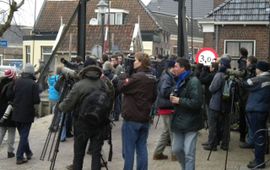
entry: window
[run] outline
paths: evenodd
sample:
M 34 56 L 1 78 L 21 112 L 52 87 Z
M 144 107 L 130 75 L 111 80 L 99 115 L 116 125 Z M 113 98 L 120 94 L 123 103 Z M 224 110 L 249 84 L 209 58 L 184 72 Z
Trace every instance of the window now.
M 51 55 L 52 50 L 52 46 L 41 46 L 41 60 L 44 61 L 45 65 L 47 63 Z M 55 59 L 54 57 L 50 65 L 50 71 L 53 71 L 55 66 Z
M 123 23 L 123 17 L 122 13 L 116 13 L 115 16 L 115 25 L 122 25 Z
M 240 54 L 239 49 L 243 47 L 247 49 L 248 51 L 248 56 L 255 55 L 255 40 L 225 40 L 225 44 L 224 42 L 225 48 L 225 53 L 227 53 L 231 56 L 233 61 L 232 60 L 232 64 L 231 62 L 233 68 L 237 68 L 237 61 L 240 57 Z
M 127 15 L 126 14 L 120 13 L 110 13 L 110 25 L 122 25 L 124 20 L 123 21 L 123 16 Z M 102 14 L 97 13 L 98 24 L 100 25 L 102 24 L 101 15 Z M 105 14 L 104 19 L 105 19 L 104 22 L 105 26 L 108 22 L 108 14 Z
M 24 62 L 29 63 L 30 63 L 31 51 L 30 46 L 25 46 L 25 50 L 26 54 L 25 57 L 26 55 L 26 61 Z

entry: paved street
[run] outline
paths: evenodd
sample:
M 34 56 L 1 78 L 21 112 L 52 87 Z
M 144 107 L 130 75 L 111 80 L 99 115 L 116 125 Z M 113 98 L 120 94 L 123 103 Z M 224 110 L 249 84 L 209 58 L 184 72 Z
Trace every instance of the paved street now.
M 48 127 L 50 123 L 52 116 L 48 116 L 43 118 L 36 120 L 32 127 L 30 134 L 30 143 L 34 154 L 33 159 L 26 164 L 19 166 L 15 164 L 15 158 L 7 159 L 7 147 L 5 143 L 1 146 L 0 151 L 0 170 L 48 170 L 51 162 L 45 161 L 40 161 L 39 159 L 44 142 L 48 131 Z M 226 152 L 219 149 L 217 152 L 213 152 L 209 161 L 206 160 L 209 152 L 202 149 L 201 143 L 207 140 L 207 131 L 205 130 L 200 131 L 199 139 L 197 144 L 196 167 L 197 170 L 223 170 L 225 161 Z M 228 159 L 228 163 L 227 170 L 247 170 L 246 165 L 253 157 L 252 150 L 243 150 L 238 147 L 238 140 L 239 136 L 238 133 L 231 132 L 231 138 L 230 149 Z M 156 143 L 161 132 L 162 123 L 160 122 L 157 128 L 151 127 L 148 141 L 149 157 L 149 170 L 172 170 L 181 169 L 179 164 L 170 160 L 158 161 L 153 161 L 152 156 Z M 113 130 L 113 161 L 109 163 L 109 170 L 121 170 L 123 166 L 123 161 L 121 155 L 121 137 L 120 128 L 122 123 L 120 120 L 116 125 Z M 64 170 L 66 166 L 70 164 L 72 160 L 73 146 L 73 139 L 67 139 L 67 141 L 61 144 L 56 164 L 55 169 L 60 170 Z M 90 170 L 90 164 L 91 156 L 86 155 L 85 159 L 84 168 L 86 170 Z M 106 157 L 108 154 L 108 145 L 106 142 L 104 148 Z M 164 154 L 170 155 L 170 148 L 168 146 Z M 17 134 L 16 143 L 16 148 L 18 143 L 18 136 Z M 270 169 L 270 165 L 267 165 L 266 169 Z M 268 160 L 270 158 L 268 154 L 267 156 Z

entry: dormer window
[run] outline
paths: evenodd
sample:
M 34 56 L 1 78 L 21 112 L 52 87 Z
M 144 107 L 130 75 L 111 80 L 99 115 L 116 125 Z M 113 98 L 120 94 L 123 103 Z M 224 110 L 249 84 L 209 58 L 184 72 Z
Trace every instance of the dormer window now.
M 129 11 L 124 10 L 120 9 L 116 9 L 112 8 L 110 10 L 110 25 L 123 25 L 124 23 L 125 18 L 128 16 L 129 12 Z M 101 25 L 101 14 L 97 12 L 99 11 L 96 8 L 95 13 L 96 11 L 97 15 L 98 24 Z M 105 22 L 103 23 L 108 24 L 108 10 L 105 15 Z

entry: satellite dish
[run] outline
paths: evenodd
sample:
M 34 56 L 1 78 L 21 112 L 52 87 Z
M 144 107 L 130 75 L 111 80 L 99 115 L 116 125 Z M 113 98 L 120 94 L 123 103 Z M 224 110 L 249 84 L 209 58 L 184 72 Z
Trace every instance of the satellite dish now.
M 89 25 L 98 25 L 98 20 L 96 18 L 92 18 L 91 20 L 90 18 Z

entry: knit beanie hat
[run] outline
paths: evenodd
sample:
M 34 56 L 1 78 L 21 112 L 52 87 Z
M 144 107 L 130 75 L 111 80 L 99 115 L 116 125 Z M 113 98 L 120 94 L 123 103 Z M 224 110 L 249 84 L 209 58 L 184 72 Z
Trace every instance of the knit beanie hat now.
M 224 57 L 225 58 L 222 58 L 220 59 L 220 63 L 227 68 L 228 68 L 232 67 L 230 65 L 230 60 L 229 59 Z
M 33 74 L 34 76 L 35 71 L 33 65 L 29 63 L 26 63 L 24 68 L 23 71 L 25 73 Z
M 16 76 L 16 72 L 15 71 L 11 69 L 8 69 L 4 71 L 4 77 L 8 77 L 6 78 L 12 79 Z
M 269 69 L 270 71 L 270 67 L 269 63 L 268 63 L 264 61 L 260 61 L 256 64 L 256 68 L 264 72 L 268 71 Z
M 84 63 L 84 67 L 86 67 L 90 65 L 97 65 L 97 63 L 95 59 L 91 58 L 87 58 L 87 59 Z

